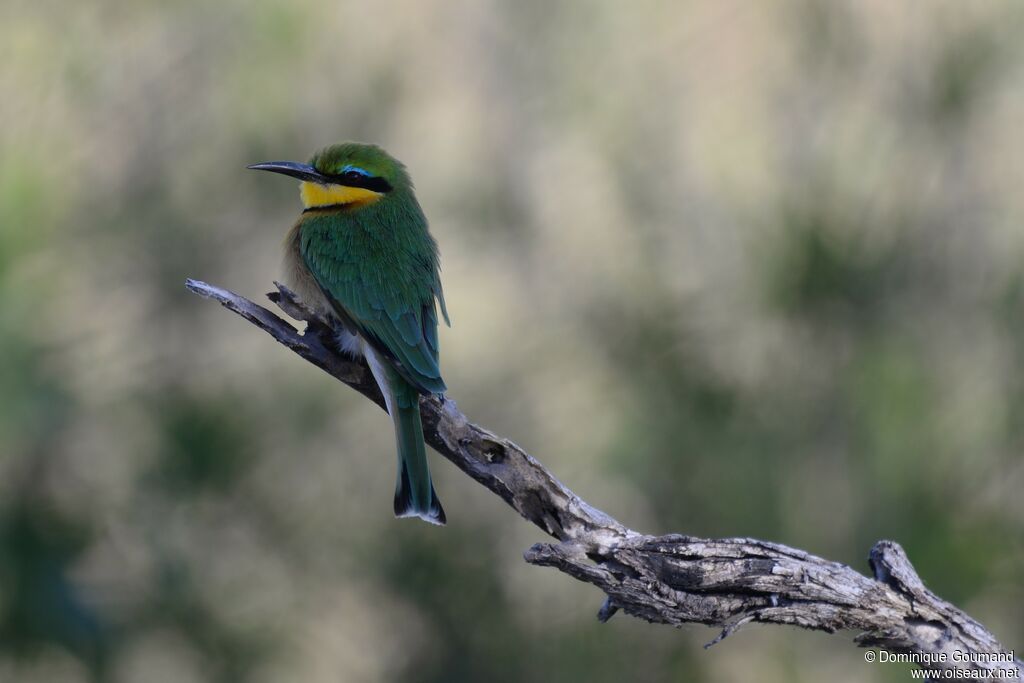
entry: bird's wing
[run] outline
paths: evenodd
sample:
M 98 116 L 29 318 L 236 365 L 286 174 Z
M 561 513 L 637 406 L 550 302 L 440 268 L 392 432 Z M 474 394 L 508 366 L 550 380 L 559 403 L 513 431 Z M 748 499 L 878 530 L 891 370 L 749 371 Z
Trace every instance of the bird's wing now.
M 435 302 L 440 293 L 436 274 L 413 258 L 407 262 L 393 259 L 370 265 L 366 259 L 353 259 L 315 240 L 303 241 L 302 250 L 304 261 L 340 319 L 360 335 L 415 388 L 423 394 L 442 393 L 447 390 L 440 373 Z

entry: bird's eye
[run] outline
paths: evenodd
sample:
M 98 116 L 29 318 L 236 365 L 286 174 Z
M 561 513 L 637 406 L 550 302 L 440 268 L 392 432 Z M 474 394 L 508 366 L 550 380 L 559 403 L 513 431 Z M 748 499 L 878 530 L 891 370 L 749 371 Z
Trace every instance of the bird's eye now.
M 346 181 L 350 182 L 364 180 L 372 176 L 371 174 L 361 168 L 351 165 L 341 169 L 340 177 Z
M 378 177 L 362 168 L 353 165 L 349 165 L 339 169 L 333 177 L 336 178 L 338 183 L 349 186 L 363 188 L 380 193 L 391 191 L 392 187 L 384 178 Z

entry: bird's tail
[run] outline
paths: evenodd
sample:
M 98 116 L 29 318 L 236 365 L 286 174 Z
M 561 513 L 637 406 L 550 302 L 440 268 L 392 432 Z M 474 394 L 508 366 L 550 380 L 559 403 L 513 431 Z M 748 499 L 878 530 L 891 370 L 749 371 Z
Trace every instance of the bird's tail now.
M 418 517 L 432 524 L 441 525 L 446 524 L 446 516 L 433 487 L 428 467 L 417 393 L 403 381 L 392 382 L 392 418 L 394 425 L 398 450 L 398 473 L 394 498 L 394 512 L 397 517 Z

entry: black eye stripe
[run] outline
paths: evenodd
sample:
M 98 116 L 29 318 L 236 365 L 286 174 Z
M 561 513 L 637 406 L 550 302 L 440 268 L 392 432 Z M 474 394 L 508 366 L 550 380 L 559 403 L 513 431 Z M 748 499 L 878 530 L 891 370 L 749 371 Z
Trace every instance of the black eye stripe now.
M 384 178 L 378 177 L 366 176 L 356 172 L 347 172 L 342 174 L 328 175 L 324 176 L 329 182 L 350 187 L 355 187 L 367 189 L 375 192 L 384 193 L 391 191 L 393 188 Z

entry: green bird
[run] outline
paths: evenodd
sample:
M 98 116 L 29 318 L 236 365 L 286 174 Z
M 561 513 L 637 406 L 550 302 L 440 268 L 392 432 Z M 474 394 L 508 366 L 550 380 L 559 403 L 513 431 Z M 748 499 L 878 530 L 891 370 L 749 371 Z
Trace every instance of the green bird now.
M 440 282 L 438 250 L 404 165 L 376 145 L 348 142 L 321 149 L 308 163 L 272 162 L 249 165 L 250 169 L 270 171 L 299 179 L 303 211 L 285 240 L 285 280 L 304 301 L 322 310 L 338 323 L 340 347 L 365 358 L 381 390 L 394 425 L 398 454 L 398 472 L 393 509 L 396 517 L 416 517 L 442 526 L 447 520 L 430 478 L 419 408 L 419 395 L 441 394 L 447 389 L 440 375 L 437 304 L 446 323 L 450 325 Z

